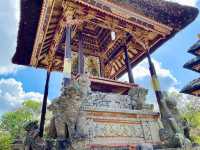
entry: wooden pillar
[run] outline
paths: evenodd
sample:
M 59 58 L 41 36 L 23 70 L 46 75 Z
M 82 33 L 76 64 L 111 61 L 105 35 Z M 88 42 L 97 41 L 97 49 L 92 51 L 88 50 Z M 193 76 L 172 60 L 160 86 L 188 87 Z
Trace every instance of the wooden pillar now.
M 104 58 L 100 56 L 99 58 L 100 64 L 100 76 L 102 77 L 106 77 L 104 75 L 105 67 L 104 62 Z M 102 53 L 102 55 L 103 55 L 103 54 Z
M 83 48 L 83 44 L 82 31 L 79 31 L 78 34 L 78 38 L 79 44 L 78 42 L 79 47 L 78 56 L 78 73 L 80 74 L 84 74 L 84 59 Z
M 150 56 L 149 51 L 147 51 L 147 55 L 149 66 L 150 75 L 151 75 L 152 84 L 156 97 L 159 107 L 160 106 L 164 105 L 162 104 L 161 103 L 162 95 L 160 87 L 160 85 L 156 72 L 155 68 Z
M 71 78 L 72 61 L 71 57 L 72 53 L 71 55 L 71 28 L 72 27 L 68 26 L 66 28 L 66 39 L 65 43 L 66 45 L 65 49 L 64 62 L 64 67 L 63 71 L 64 75 L 63 83 L 64 87 L 70 84 Z
M 40 125 L 39 132 L 40 130 L 39 135 L 41 137 L 43 137 L 44 127 L 45 123 L 46 109 L 47 105 L 48 91 L 49 85 L 50 73 L 51 72 L 47 71 L 47 75 L 46 80 L 44 93 L 42 106 L 41 115 L 40 121 Z
M 162 93 L 160 88 L 160 84 L 158 79 L 157 76 L 155 68 L 150 56 L 149 51 L 147 51 L 147 58 L 148 58 L 150 74 L 151 74 L 152 83 L 156 97 L 159 107 L 161 115 L 161 119 L 164 119 L 168 121 L 172 130 L 176 133 L 181 133 L 179 126 L 178 126 L 176 121 L 174 120 L 176 120 L 172 114 L 172 113 L 169 108 L 168 109 L 167 103 L 166 101 L 161 98 L 163 98 Z
M 124 45 L 124 50 L 125 58 L 125 62 L 128 73 L 129 82 L 132 83 L 134 83 L 134 80 L 132 72 L 131 64 L 130 63 L 128 54 L 127 47 L 128 46 Z

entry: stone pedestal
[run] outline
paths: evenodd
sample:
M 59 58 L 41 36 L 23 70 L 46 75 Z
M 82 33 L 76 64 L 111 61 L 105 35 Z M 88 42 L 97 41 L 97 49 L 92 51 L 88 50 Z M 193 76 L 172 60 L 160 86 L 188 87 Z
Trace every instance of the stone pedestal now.
M 41 149 L 56 150 L 154 150 L 200 150 L 200 147 L 192 147 L 191 142 L 181 134 L 177 134 L 171 137 L 167 129 L 171 125 L 166 121 L 164 127 L 160 120 L 160 114 L 153 112 L 153 106 L 145 103 L 146 100 L 147 90 L 142 88 L 135 87 L 129 91 L 128 95 L 123 95 L 112 93 L 92 92 L 90 88 L 90 80 L 85 74 L 76 80 L 72 81 L 70 85 L 62 89 L 61 96 L 54 100 L 48 108 L 54 114 L 50 122 L 48 137 L 51 139 L 46 139 L 46 142 L 39 138 L 38 139 L 34 136 L 28 136 L 31 140 L 32 147 L 43 146 Z M 164 94 L 164 99 L 174 119 L 180 122 L 175 103 L 168 97 Z M 37 133 L 37 128 L 30 128 L 33 123 L 27 125 L 27 135 L 33 135 L 30 133 Z M 24 145 L 19 143 L 15 143 L 12 149 L 19 150 L 23 149 Z M 168 148 L 171 147 L 175 147 L 174 145 L 180 141 L 181 138 L 182 148 Z M 175 140 L 179 139 L 178 142 Z
M 159 120 L 159 114 L 153 112 L 153 106 L 145 104 L 145 98 L 147 94 L 147 90 L 140 88 L 131 89 L 128 95 L 123 95 L 111 93 L 93 92 L 90 89 L 90 82 L 87 76 L 83 74 L 78 80 L 74 80 L 69 86 L 64 88 L 60 97 L 53 101 L 49 108 L 53 113 L 53 119 L 51 125 L 54 129 L 51 128 L 50 136 L 57 136 L 56 139 L 70 139 L 70 145 L 71 149 L 79 150 L 92 149 L 129 149 L 134 149 L 139 144 L 147 144 L 151 145 L 156 144 L 161 144 L 159 134 L 159 130 L 161 127 Z M 57 133 L 53 134 L 52 135 L 52 131 Z
M 152 150 L 154 145 L 161 145 L 166 144 L 160 140 L 160 132 L 163 127 L 160 118 L 160 113 L 153 113 L 153 105 L 145 104 L 147 92 L 146 89 L 136 87 L 130 90 L 128 95 L 123 95 L 111 93 L 92 92 L 90 88 L 90 81 L 86 75 L 82 75 L 78 80 L 74 80 L 68 87 L 63 88 L 61 96 L 52 102 L 49 108 L 53 113 L 53 118 L 51 122 L 49 136 L 61 140 L 68 139 L 70 144 L 66 148 L 66 149 L 74 150 L 134 150 L 138 149 L 145 150 Z

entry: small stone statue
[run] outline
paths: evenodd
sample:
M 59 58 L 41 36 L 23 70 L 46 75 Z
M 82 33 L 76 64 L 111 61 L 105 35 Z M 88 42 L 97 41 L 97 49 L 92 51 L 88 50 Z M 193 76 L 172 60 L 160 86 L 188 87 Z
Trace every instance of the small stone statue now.
M 39 136 L 39 132 L 38 123 L 37 121 L 32 121 L 34 122 L 29 122 L 25 124 L 24 128 L 27 132 L 24 143 L 25 147 L 25 150 L 45 150 L 46 148 L 46 144 L 44 140 Z
M 170 96 L 169 95 L 167 92 L 162 92 L 162 98 L 159 106 L 160 108 L 161 118 L 162 124 L 163 122 L 164 129 L 161 129 L 160 132 L 160 136 L 161 140 L 165 142 L 168 147 L 177 148 L 177 147 L 190 146 L 191 144 L 190 140 L 185 136 L 184 135 L 184 130 L 181 119 L 180 114 L 177 108 L 177 103 L 174 97 Z
M 133 109 L 141 110 L 142 109 L 148 109 L 153 110 L 153 105 L 151 105 L 145 104 L 147 93 L 148 95 L 148 90 L 143 88 L 137 87 L 134 88 L 128 91 L 130 92 L 128 94 L 131 98 L 131 100 L 133 104 Z

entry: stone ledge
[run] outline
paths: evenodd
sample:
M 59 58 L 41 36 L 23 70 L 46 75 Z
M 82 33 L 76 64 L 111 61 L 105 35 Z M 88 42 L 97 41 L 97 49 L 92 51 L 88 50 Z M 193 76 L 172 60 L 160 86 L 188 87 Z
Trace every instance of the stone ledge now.
M 193 147 L 192 149 L 190 148 L 191 149 L 185 148 L 169 148 L 159 149 L 155 149 L 158 150 L 200 150 L 200 147 Z
M 99 107 L 83 106 L 81 106 L 80 110 L 83 111 L 93 111 L 106 112 L 121 113 L 135 114 L 150 115 L 160 115 L 160 113 L 146 110 L 138 110 L 122 109 L 117 109 L 119 108 L 115 109 L 113 108 Z

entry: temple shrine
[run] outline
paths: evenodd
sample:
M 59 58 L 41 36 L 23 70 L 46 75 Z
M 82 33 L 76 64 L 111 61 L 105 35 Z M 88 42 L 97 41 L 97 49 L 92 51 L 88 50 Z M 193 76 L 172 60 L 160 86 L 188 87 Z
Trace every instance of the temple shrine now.
M 198 40 L 188 51 L 190 53 L 196 56 L 196 57 L 189 61 L 184 65 L 184 68 L 194 71 L 198 73 L 200 73 L 200 40 Z M 199 78 L 197 79 L 196 79 L 192 81 L 181 90 L 182 93 L 190 94 L 196 96 L 200 97 L 200 78 Z M 200 39 L 200 35 L 199 38 Z
M 174 36 L 181 30 L 191 23 L 198 16 L 198 9 L 162 0 L 27 0 L 21 0 L 21 18 L 19 28 L 16 52 L 13 57 L 12 62 L 16 64 L 45 69 L 47 70 L 47 75 L 40 121 L 39 132 L 40 138 L 43 138 L 48 92 L 50 76 L 51 72 L 55 71 L 63 73 L 63 85 L 61 95 L 52 102 L 48 108 L 53 114 L 47 133 L 50 138 L 50 142 L 47 139 L 48 149 L 56 149 L 61 150 L 68 149 L 73 150 L 146 150 L 161 149 L 166 150 L 169 148 L 176 150 L 190 146 L 190 142 L 184 134 L 177 116 L 178 112 L 170 110 L 175 110 L 176 105 L 166 93 L 162 93 L 159 84 L 154 66 L 150 55 L 158 48 Z M 146 104 L 146 96 L 148 91 L 136 83 L 131 69 L 145 58 L 148 58 L 150 72 L 153 86 L 161 113 L 155 113 L 153 110 L 153 105 Z M 129 84 L 117 80 L 128 71 Z M 57 144 L 53 145 L 51 139 L 55 139 Z

